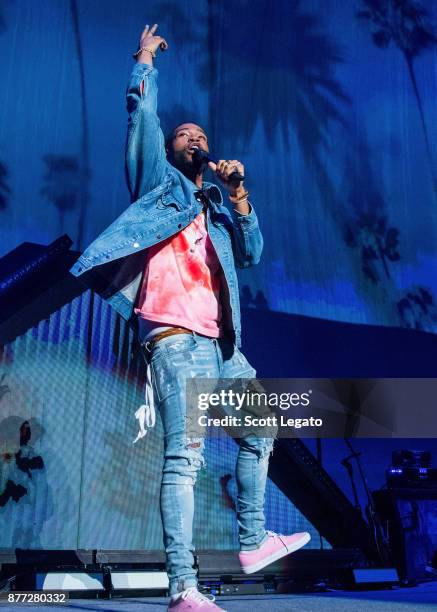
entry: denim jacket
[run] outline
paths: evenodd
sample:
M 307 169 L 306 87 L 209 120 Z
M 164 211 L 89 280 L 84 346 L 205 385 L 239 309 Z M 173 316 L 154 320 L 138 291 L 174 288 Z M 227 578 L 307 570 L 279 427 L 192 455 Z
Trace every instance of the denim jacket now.
M 100 293 L 123 318 L 134 325 L 133 309 L 141 287 L 146 261 L 147 248 L 160 242 L 175 234 L 192 222 L 202 209 L 197 186 L 167 161 L 163 134 L 157 114 L 157 69 L 145 64 L 135 64 L 129 81 L 127 91 L 128 129 L 126 147 L 126 173 L 132 204 L 86 248 L 70 271 L 74 275 L 81 278 L 86 285 Z M 242 215 L 224 205 L 220 189 L 212 183 L 204 182 L 202 189 L 208 193 L 207 220 L 208 232 L 222 267 L 226 283 L 225 291 L 230 304 L 229 323 L 230 331 L 237 346 L 241 347 L 241 327 L 238 282 L 235 267 L 245 268 L 258 263 L 263 247 L 263 241 L 256 215 L 252 207 L 248 215 Z

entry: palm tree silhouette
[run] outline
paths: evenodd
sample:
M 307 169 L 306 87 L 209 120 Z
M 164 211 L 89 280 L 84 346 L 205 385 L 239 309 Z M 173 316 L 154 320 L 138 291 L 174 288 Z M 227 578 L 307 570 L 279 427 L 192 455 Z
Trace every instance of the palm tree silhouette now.
M 45 155 L 43 159 L 47 167 L 47 171 L 43 178 L 45 182 L 41 190 L 41 194 L 54 204 L 58 210 L 59 216 L 59 233 L 64 232 L 64 218 L 66 212 L 75 208 L 77 201 L 77 197 L 80 187 L 79 164 L 77 158 L 71 156 Z
M 422 286 L 413 286 L 397 303 L 397 308 L 400 318 L 401 326 L 426 331 L 435 331 L 437 322 L 437 310 L 433 295 L 430 289 Z
M 11 191 L 7 183 L 8 171 L 5 165 L 0 161 L 0 209 L 6 209 L 8 196 L 10 195 Z
M 321 153 L 330 149 L 330 131 L 333 124 L 345 126 L 344 109 L 351 101 L 334 75 L 335 67 L 342 62 L 342 53 L 335 41 L 323 31 L 323 23 L 317 14 L 308 12 L 302 0 L 291 0 L 287 3 L 255 2 L 243 0 L 237 3 L 226 3 L 210 0 L 209 5 L 210 52 L 217 67 L 213 71 L 207 53 L 200 57 L 199 78 L 201 86 L 208 90 L 213 112 L 211 123 L 215 146 L 219 150 L 225 150 L 231 143 L 234 150 L 246 151 L 257 125 L 261 126 L 269 144 L 281 136 L 287 147 L 296 139 L 307 167 L 311 169 L 320 193 L 327 204 L 333 206 L 335 202 L 334 190 Z M 229 35 L 238 23 L 239 36 Z M 268 29 L 262 26 L 268 23 Z
M 246 149 L 259 121 L 270 143 L 281 133 L 287 145 L 291 137 L 296 137 L 307 166 L 313 169 L 319 190 L 326 202 L 335 203 L 334 190 L 321 157 L 322 149 L 329 149 L 329 132 L 333 122 L 344 126 L 343 107 L 351 101 L 333 75 L 336 65 L 342 61 L 341 53 L 336 43 L 322 31 L 322 23 L 318 15 L 307 12 L 301 0 L 290 0 L 286 3 L 273 3 L 266 1 L 241 0 L 232 3 L 219 0 L 208 0 L 206 15 L 193 21 L 189 10 L 184 10 L 176 0 L 163 0 L 156 5 L 163 17 L 160 21 L 160 29 L 180 48 L 190 39 L 189 51 L 197 68 L 198 84 L 209 95 L 208 134 L 216 150 L 226 150 L 231 139 L 233 150 Z M 238 36 L 232 33 L 238 23 Z M 268 29 L 261 27 L 268 22 Z
M 428 13 L 417 0 L 363 0 L 366 9 L 357 12 L 357 17 L 370 23 L 373 42 L 380 48 L 387 48 L 392 41 L 402 53 L 406 62 L 409 75 L 418 107 L 420 118 L 425 140 L 426 150 L 435 192 L 437 193 L 437 177 L 435 171 L 428 132 L 421 98 L 418 87 L 414 66 L 414 60 L 424 51 L 437 43 L 437 38 L 425 23 Z
M 88 115 L 86 99 L 84 65 L 79 23 L 77 4 L 77 0 L 70 0 L 70 8 L 76 45 L 76 52 L 79 65 L 80 87 L 81 109 L 81 122 L 82 126 L 81 133 L 81 151 L 79 169 L 80 174 L 79 191 L 79 217 L 78 222 L 77 245 L 81 249 L 84 236 L 85 216 L 88 209 L 90 168 L 89 167 L 89 146 L 88 123 Z
M 345 179 L 341 192 L 348 193 L 344 208 L 339 215 L 345 224 L 343 228 L 345 242 L 348 247 L 359 249 L 360 253 L 362 272 L 375 284 L 385 284 L 387 289 L 392 285 L 386 282 L 392 278 L 390 271 L 390 263 L 399 261 L 401 256 L 398 249 L 400 230 L 391 224 L 388 217 L 387 207 L 382 195 L 379 184 L 373 172 L 371 163 L 372 151 L 362 136 L 361 140 L 354 140 L 354 152 L 348 154 L 344 164 L 344 171 Z

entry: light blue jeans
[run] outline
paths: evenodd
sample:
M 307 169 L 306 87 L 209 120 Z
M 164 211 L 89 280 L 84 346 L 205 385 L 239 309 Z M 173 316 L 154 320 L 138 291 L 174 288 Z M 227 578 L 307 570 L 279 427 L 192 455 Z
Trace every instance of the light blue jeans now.
M 164 432 L 164 461 L 160 503 L 170 596 L 198 583 L 194 566 L 194 548 L 192 540 L 194 507 L 194 487 L 199 469 L 204 465 L 204 438 L 187 438 L 185 421 L 186 409 L 186 379 L 191 377 L 214 378 L 255 378 L 256 372 L 243 355 L 229 340 L 210 338 L 193 333 L 168 336 L 156 343 L 151 353 L 143 349 L 151 365 L 155 401 L 161 415 Z M 237 498 L 237 519 L 241 550 L 254 550 L 267 538 L 263 508 L 269 456 L 273 448 L 273 439 L 252 436 L 241 438 L 236 466 Z

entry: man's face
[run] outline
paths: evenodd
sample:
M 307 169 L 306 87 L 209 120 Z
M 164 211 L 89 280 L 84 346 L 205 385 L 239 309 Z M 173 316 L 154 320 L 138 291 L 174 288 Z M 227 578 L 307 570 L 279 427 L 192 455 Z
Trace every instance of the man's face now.
M 192 169 L 193 165 L 193 153 L 196 147 L 209 152 L 207 136 L 201 127 L 192 123 L 184 123 L 177 127 L 173 133 L 173 138 L 168 151 L 168 158 L 171 163 L 182 171 L 185 169 Z

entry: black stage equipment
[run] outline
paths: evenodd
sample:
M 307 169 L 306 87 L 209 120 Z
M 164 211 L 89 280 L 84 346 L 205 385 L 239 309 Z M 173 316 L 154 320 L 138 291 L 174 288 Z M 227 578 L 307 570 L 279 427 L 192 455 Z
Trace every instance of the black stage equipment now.
M 397 487 L 437 489 L 437 469 L 431 467 L 431 451 L 397 450 L 392 453 L 392 465 L 386 471 L 386 480 L 388 488 Z
M 437 486 L 432 489 L 421 485 L 415 488 L 403 486 L 398 488 L 392 487 L 373 492 L 373 496 L 378 513 L 381 518 L 388 538 L 394 564 L 397 568 L 402 581 L 407 584 L 414 584 L 420 581 L 434 579 L 437 575 Z
M 83 597 L 85 591 L 88 596 L 109 598 L 124 595 L 164 595 L 168 587 L 168 579 L 165 570 L 165 557 L 163 551 L 125 550 L 99 550 L 62 550 L 30 550 L 0 551 L 0 592 L 21 591 L 67 591 L 70 597 Z M 361 551 L 352 549 L 322 550 L 308 550 L 299 551 L 270 565 L 260 572 L 248 576 L 241 572 L 236 551 L 198 550 L 195 557 L 201 591 L 218 595 L 285 593 L 323 590 L 327 587 L 344 588 L 352 585 L 352 571 L 364 573 L 368 578 L 370 569 L 366 558 Z

